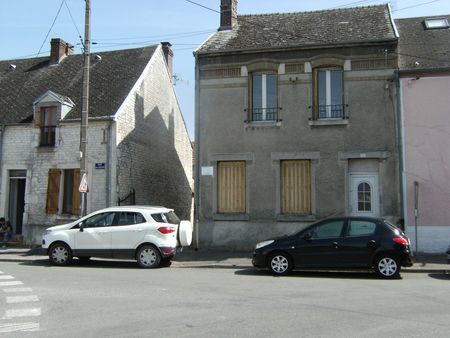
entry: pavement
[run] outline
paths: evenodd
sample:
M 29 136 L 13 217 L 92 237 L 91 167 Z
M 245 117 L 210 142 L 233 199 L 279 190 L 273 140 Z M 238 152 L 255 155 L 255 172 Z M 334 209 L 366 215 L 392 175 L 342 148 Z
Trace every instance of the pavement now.
M 207 249 L 200 249 L 196 250 L 188 248 L 184 250 L 176 255 L 172 261 L 171 266 L 183 268 L 222 268 L 245 269 L 253 268 L 251 260 L 252 256 L 252 252 L 230 251 L 222 251 Z M 450 274 L 450 264 L 445 253 L 441 254 L 417 253 L 414 257 L 414 265 L 411 267 L 403 267 L 402 272 L 430 273 L 437 273 Z M 0 249 L 0 262 L 29 262 L 47 260 L 48 257 L 38 252 L 38 248 L 20 247 L 11 247 L 4 249 Z

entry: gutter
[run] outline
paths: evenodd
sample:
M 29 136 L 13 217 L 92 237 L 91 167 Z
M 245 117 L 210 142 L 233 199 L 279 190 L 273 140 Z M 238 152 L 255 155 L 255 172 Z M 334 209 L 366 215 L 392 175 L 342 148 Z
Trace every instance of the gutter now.
M 407 215 L 405 211 L 406 209 L 406 178 L 404 170 L 405 166 L 404 141 L 404 128 L 403 109 L 402 92 L 402 88 L 400 80 L 400 73 L 397 69 L 395 72 L 395 80 L 397 96 L 396 104 L 397 116 L 397 143 L 399 158 L 399 179 L 400 201 L 400 214 L 404 220 L 404 224 L 408 224 L 406 218 Z
M 194 211 L 195 233 L 195 250 L 199 249 L 199 232 L 200 224 L 199 226 L 200 204 L 200 148 L 201 144 L 200 139 L 200 104 L 199 100 L 200 96 L 199 73 L 198 54 L 194 53 L 195 61 L 195 157 L 195 169 L 194 192 Z

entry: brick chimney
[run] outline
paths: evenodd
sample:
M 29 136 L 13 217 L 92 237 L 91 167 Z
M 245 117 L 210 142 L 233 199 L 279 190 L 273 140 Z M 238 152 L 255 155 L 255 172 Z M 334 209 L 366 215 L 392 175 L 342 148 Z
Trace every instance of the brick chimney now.
M 169 74 L 172 78 L 173 72 L 173 53 L 170 42 L 161 42 L 162 47 L 164 55 L 169 72 Z
M 219 31 L 226 30 L 231 30 L 236 25 L 237 21 L 237 8 L 238 0 L 221 0 L 221 5 L 220 26 Z
M 74 46 L 67 43 L 63 40 L 59 38 L 55 38 L 51 40 L 50 65 L 51 64 L 58 64 L 64 57 L 68 55 L 72 55 L 74 52 Z

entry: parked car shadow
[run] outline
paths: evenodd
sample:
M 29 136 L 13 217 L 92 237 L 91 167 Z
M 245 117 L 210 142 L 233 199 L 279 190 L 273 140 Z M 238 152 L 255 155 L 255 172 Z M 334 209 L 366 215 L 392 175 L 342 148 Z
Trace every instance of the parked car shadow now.
M 366 270 L 358 271 L 324 271 L 300 270 L 291 272 L 289 275 L 283 276 L 275 276 L 266 270 L 252 269 L 242 269 L 236 271 L 235 274 L 243 276 L 257 276 L 277 278 L 308 278 L 349 279 L 374 280 L 382 280 L 374 273 L 370 272 Z M 400 277 L 398 280 L 402 278 Z
M 429 276 L 429 277 L 440 280 L 450 280 L 450 274 L 448 273 L 431 273 L 427 275 Z
M 81 261 L 75 258 L 74 258 L 71 264 L 63 267 L 76 268 L 96 268 L 119 269 L 142 269 L 137 265 L 136 261 L 130 260 L 118 260 L 102 259 L 98 259 L 94 258 L 87 261 Z M 36 260 L 19 263 L 22 265 L 34 265 L 46 267 L 51 268 L 62 268 L 59 266 L 55 266 L 50 263 L 48 259 L 40 259 Z M 155 269 L 170 267 L 171 262 L 162 262 L 160 266 Z

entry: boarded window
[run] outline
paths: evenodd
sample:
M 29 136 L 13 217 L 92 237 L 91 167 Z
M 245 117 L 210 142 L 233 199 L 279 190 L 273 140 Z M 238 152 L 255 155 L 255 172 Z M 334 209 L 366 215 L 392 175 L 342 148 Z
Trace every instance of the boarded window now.
M 59 190 L 60 184 L 61 170 L 57 169 L 49 169 L 48 186 L 47 194 L 46 213 L 49 214 L 55 214 L 58 212 Z
M 281 161 L 281 187 L 282 185 L 281 197 L 282 213 L 292 213 L 311 214 L 311 164 L 309 160 L 287 160 L 285 161 Z
M 245 161 L 227 161 L 225 162 L 218 162 L 218 213 L 246 213 L 246 165 Z

